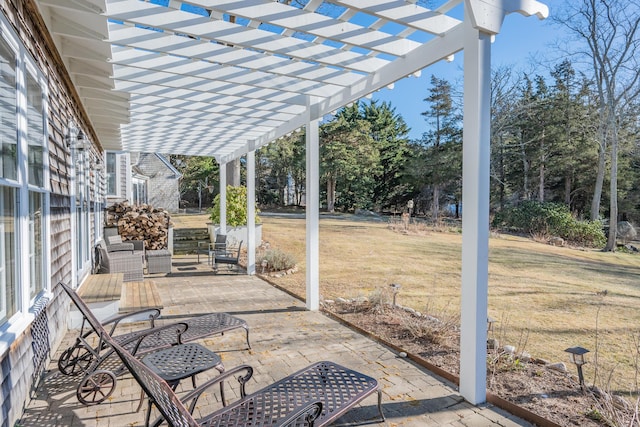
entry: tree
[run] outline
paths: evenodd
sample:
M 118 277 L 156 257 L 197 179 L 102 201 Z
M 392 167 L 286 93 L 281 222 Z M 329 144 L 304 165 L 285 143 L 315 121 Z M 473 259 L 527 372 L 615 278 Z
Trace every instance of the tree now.
M 373 193 L 373 204 L 378 210 L 398 203 L 404 189 L 401 185 L 403 165 L 406 161 L 409 148 L 407 136 L 409 129 L 402 117 L 397 114 L 390 104 L 384 102 L 379 104 L 373 100 L 370 104 L 363 104 L 361 110 L 362 118 L 370 123 L 370 136 L 378 148 L 380 165 L 379 171 L 375 178 Z
M 304 187 L 305 171 L 305 138 L 304 131 L 297 131 L 281 138 L 264 147 L 259 150 L 259 177 L 261 198 L 263 203 L 285 205 L 290 203 L 291 195 L 287 192 L 293 189 L 293 204 L 299 205 L 301 203 L 302 191 Z
M 610 171 L 609 235 L 605 250 L 614 251 L 616 247 L 618 206 L 618 159 L 620 131 L 620 123 L 625 108 L 637 98 L 640 91 L 639 57 L 640 39 L 639 35 L 640 21 L 640 0 L 575 0 L 566 4 L 566 10 L 558 19 L 578 40 L 586 45 L 586 49 L 578 53 L 589 60 L 597 95 L 598 123 L 598 172 L 591 209 L 591 218 L 596 219 L 599 215 L 599 210 L 605 171 L 607 149 L 609 147 Z
M 213 195 L 217 193 L 217 184 L 219 181 L 219 166 L 214 158 L 210 157 L 194 156 L 185 156 L 173 155 L 169 159 L 173 166 L 183 175 L 180 184 L 180 193 L 181 203 L 196 206 L 209 206 L 213 198 Z
M 321 178 L 326 184 L 327 211 L 333 212 L 338 204 L 342 209 L 352 209 L 357 207 L 366 208 L 370 207 L 375 181 L 379 168 L 379 153 L 371 137 L 371 126 L 369 122 L 362 119 L 359 113 L 359 104 L 355 103 L 340 110 L 332 120 L 320 126 L 320 162 Z
M 422 113 L 431 127 L 423 136 L 423 145 L 428 148 L 427 158 L 430 164 L 430 183 L 432 190 L 432 203 L 431 207 L 432 217 L 435 221 L 439 218 L 441 190 L 445 185 L 461 181 L 461 130 L 459 126 L 460 114 L 453 101 L 451 84 L 447 80 L 438 78 L 432 74 L 431 79 L 431 87 L 425 102 L 429 103 L 429 109 Z M 454 167 L 459 164 L 460 168 Z

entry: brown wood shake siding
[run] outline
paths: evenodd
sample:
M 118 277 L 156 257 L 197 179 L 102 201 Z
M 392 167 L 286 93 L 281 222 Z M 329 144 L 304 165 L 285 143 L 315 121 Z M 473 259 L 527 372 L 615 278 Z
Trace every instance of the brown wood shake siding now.
M 74 276 L 74 255 L 72 250 L 75 237 L 75 232 L 72 226 L 74 171 L 72 153 L 65 137 L 72 122 L 86 134 L 91 146 L 86 149 L 88 153 L 87 164 L 95 165 L 101 161 L 102 151 L 62 59 L 55 46 L 46 25 L 47 19 L 32 0 L 0 0 L 0 11 L 18 36 L 19 41 L 31 56 L 35 65 L 44 76 L 47 94 L 46 127 L 48 135 L 49 203 L 43 214 L 49 216 L 50 251 L 48 255 L 50 276 L 46 280 L 51 293 L 34 307 L 29 308 L 29 312 L 35 314 L 45 312 L 47 320 L 45 334 L 48 347 L 55 349 L 66 332 L 69 302 L 55 285 L 60 281 L 71 283 Z M 11 344 L 0 353 L 0 426 L 14 426 L 21 416 L 24 404 L 29 400 L 35 374 L 32 325 L 27 322 L 18 332 L 7 333 L 1 338 Z M 88 200 L 95 203 L 97 196 L 94 192 L 97 176 L 91 172 Z M 97 214 L 92 202 L 91 216 Z

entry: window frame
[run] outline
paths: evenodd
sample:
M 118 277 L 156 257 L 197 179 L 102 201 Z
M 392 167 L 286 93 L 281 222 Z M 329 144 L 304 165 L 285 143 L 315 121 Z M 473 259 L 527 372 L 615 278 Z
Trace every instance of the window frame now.
M 4 15 L 0 14 L 0 37 L 12 50 L 15 55 L 16 111 L 15 110 L 16 172 L 15 179 L 0 177 L 0 186 L 11 189 L 14 193 L 13 219 L 14 223 L 14 235 L 10 258 L 15 266 L 12 278 L 15 282 L 15 286 L 12 290 L 15 296 L 15 312 L 11 315 L 0 318 L 0 354 L 7 349 L 15 336 L 27 326 L 33 318 L 32 307 L 42 299 L 51 297 L 50 236 L 50 198 L 48 134 L 48 101 L 49 95 L 48 82 L 43 72 L 37 67 L 37 63 L 25 46 L 21 41 Z M 43 122 L 36 127 L 39 136 L 41 130 L 41 161 L 35 162 L 39 167 L 36 175 L 38 179 L 30 183 L 29 133 L 29 108 L 30 100 L 27 94 L 27 83 L 29 78 L 38 85 L 40 95 L 39 116 Z M 36 193 L 40 204 L 39 225 L 40 240 L 37 250 L 30 240 L 32 225 L 30 221 L 30 197 Z M 34 252 L 40 261 L 36 264 L 40 280 L 36 284 L 35 292 L 31 292 L 32 278 L 30 257 Z M 5 301 L 8 295 L 5 289 L 0 289 L 4 294 Z M 32 92 L 31 99 L 39 99 Z

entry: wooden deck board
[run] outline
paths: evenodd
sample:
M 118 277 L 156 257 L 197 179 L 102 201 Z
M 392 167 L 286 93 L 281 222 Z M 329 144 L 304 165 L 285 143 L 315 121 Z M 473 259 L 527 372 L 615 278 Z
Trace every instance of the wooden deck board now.
M 124 275 L 123 273 L 116 273 L 112 274 L 101 274 L 89 275 L 80 288 L 78 293 L 86 303 L 90 303 L 119 300 L 121 297 L 121 287 Z
M 163 308 L 163 304 L 156 286 L 152 280 L 144 280 L 140 282 L 126 282 L 122 284 L 122 288 L 121 295 L 119 312 L 124 313 L 149 308 Z

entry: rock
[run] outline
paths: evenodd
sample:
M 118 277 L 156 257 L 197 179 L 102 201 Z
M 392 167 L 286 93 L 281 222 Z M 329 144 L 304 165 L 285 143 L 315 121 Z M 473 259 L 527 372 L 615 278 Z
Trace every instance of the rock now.
M 515 352 L 515 347 L 511 345 L 506 345 L 503 347 L 503 351 L 508 354 L 514 354 Z
M 341 297 L 339 297 L 335 300 L 339 303 L 344 304 L 348 303 L 348 300 L 345 299 Z
M 528 353 L 524 351 L 518 356 L 518 358 L 519 360 L 525 363 L 527 363 L 531 361 L 531 355 Z
M 561 247 L 565 246 L 565 240 L 562 238 L 557 236 L 553 236 L 548 239 L 548 243 L 551 245 L 555 246 L 559 246 Z
M 328 305 L 331 305 L 335 303 L 335 301 L 333 300 L 325 300 L 324 303 Z
M 547 367 L 548 369 L 553 370 L 560 372 L 567 372 L 567 368 L 564 362 L 558 362 L 556 363 L 548 364 Z
M 407 357 L 407 353 L 405 352 L 401 352 L 398 354 L 400 358 L 405 358 Z
M 633 226 L 627 221 L 620 221 L 617 225 L 617 233 L 618 233 L 617 237 L 625 243 L 635 239 L 637 236 L 637 232 Z
M 366 303 L 368 302 L 368 298 L 365 296 L 361 296 L 354 299 L 354 303 L 361 304 Z
M 414 314 L 416 313 L 416 310 L 412 308 L 408 307 L 404 307 L 404 310 L 409 313 Z
M 499 342 L 497 339 L 493 338 L 489 338 L 488 340 L 487 338 L 487 349 L 497 349 L 499 346 Z
M 539 365 L 549 365 L 550 363 L 548 360 L 540 358 L 534 358 L 536 359 L 532 359 L 532 362 Z
M 627 411 L 630 409 L 630 404 L 623 397 L 616 395 L 612 395 L 612 403 L 614 407 L 620 410 Z

